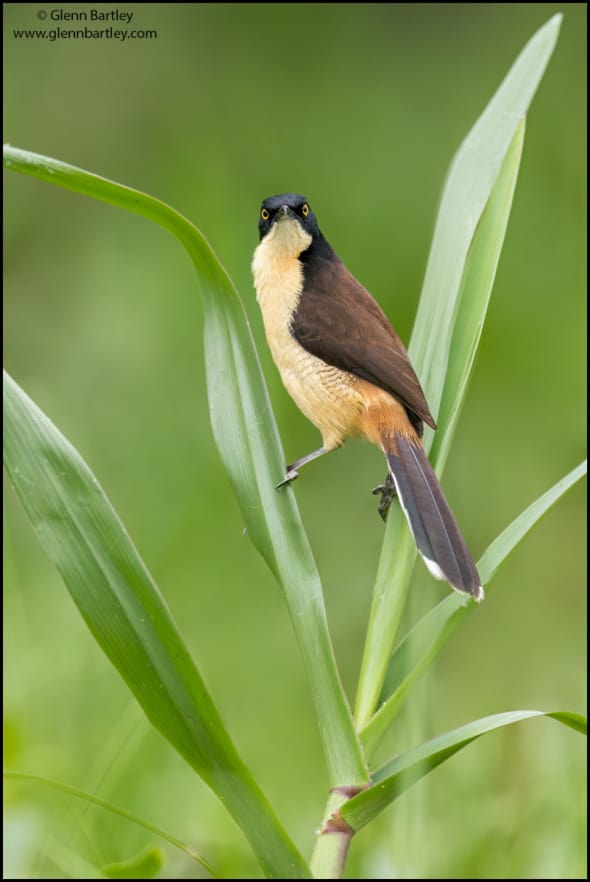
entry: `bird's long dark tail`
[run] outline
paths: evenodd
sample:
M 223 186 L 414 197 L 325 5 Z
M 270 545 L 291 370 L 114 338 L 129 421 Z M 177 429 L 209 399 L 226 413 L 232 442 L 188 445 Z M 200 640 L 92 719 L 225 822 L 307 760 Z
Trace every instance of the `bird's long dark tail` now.
M 383 444 L 398 496 L 420 553 L 434 578 L 448 581 L 455 590 L 469 594 L 477 601 L 483 600 L 484 593 L 477 570 L 445 497 L 437 477 L 419 441 L 405 435 L 396 433 L 393 443 Z

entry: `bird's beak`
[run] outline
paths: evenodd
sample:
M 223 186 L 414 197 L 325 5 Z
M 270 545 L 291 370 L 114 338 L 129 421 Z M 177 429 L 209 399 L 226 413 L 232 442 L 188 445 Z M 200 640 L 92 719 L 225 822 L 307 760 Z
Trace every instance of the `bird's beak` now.
M 274 217 L 271 227 L 282 226 L 283 223 L 287 221 L 299 221 L 298 216 L 288 205 L 284 204 L 279 208 Z
M 288 205 L 283 204 L 280 208 L 276 215 L 276 221 L 281 221 L 287 218 L 291 217 L 296 219 L 297 217 L 296 215 Z

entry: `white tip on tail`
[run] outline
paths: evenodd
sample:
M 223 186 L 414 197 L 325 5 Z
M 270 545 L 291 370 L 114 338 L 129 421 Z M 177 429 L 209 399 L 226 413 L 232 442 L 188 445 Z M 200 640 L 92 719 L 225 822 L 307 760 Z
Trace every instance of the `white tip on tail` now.
M 438 580 L 442 581 L 446 581 L 446 577 L 439 565 L 435 562 L 428 558 L 422 554 L 422 557 L 428 569 L 433 577 Z
M 456 590 L 471 597 L 478 603 L 484 599 L 483 587 L 479 584 L 478 573 L 443 493 L 437 478 L 419 442 L 413 443 L 411 439 L 398 437 L 396 453 L 386 451 L 391 476 L 395 485 L 399 502 L 405 515 L 419 551 L 430 574 L 439 581 L 447 581 Z

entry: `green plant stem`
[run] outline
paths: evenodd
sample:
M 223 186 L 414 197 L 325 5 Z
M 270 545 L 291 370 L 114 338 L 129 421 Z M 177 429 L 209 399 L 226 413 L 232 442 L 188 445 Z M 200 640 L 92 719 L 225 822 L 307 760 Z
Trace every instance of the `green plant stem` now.
M 340 816 L 339 810 L 346 801 L 360 791 L 350 788 L 333 788 L 327 803 L 325 815 L 316 843 L 310 863 L 313 878 L 322 879 L 340 879 L 343 874 L 350 844 L 354 831 Z
M 373 594 L 373 598 L 360 674 L 355 710 L 355 722 L 359 732 L 371 718 L 377 703 L 405 605 L 410 584 L 410 577 L 416 554 L 415 543 L 406 524 L 400 507 L 397 503 L 390 509 Z M 397 541 L 392 540 L 397 535 Z

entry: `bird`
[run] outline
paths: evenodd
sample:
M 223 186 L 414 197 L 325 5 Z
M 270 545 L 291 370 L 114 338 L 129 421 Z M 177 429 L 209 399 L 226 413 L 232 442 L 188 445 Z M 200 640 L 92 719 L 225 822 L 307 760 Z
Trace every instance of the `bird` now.
M 388 466 L 387 479 L 372 492 L 382 494 L 378 510 L 384 519 L 394 497 L 398 497 L 418 549 L 430 573 L 437 579 L 446 581 L 456 590 L 479 602 L 485 596 L 478 571 L 421 442 L 424 424 L 437 429 L 421 386 L 402 341 L 377 302 L 345 266 L 322 233 L 306 196 L 289 192 L 263 199 L 258 218 L 259 241 L 252 259 L 252 273 L 268 346 L 285 388 L 304 415 L 321 431 L 322 446 L 288 466 L 277 490 L 297 479 L 300 468 L 321 456 L 342 446 L 348 437 L 363 437 L 384 451 Z

